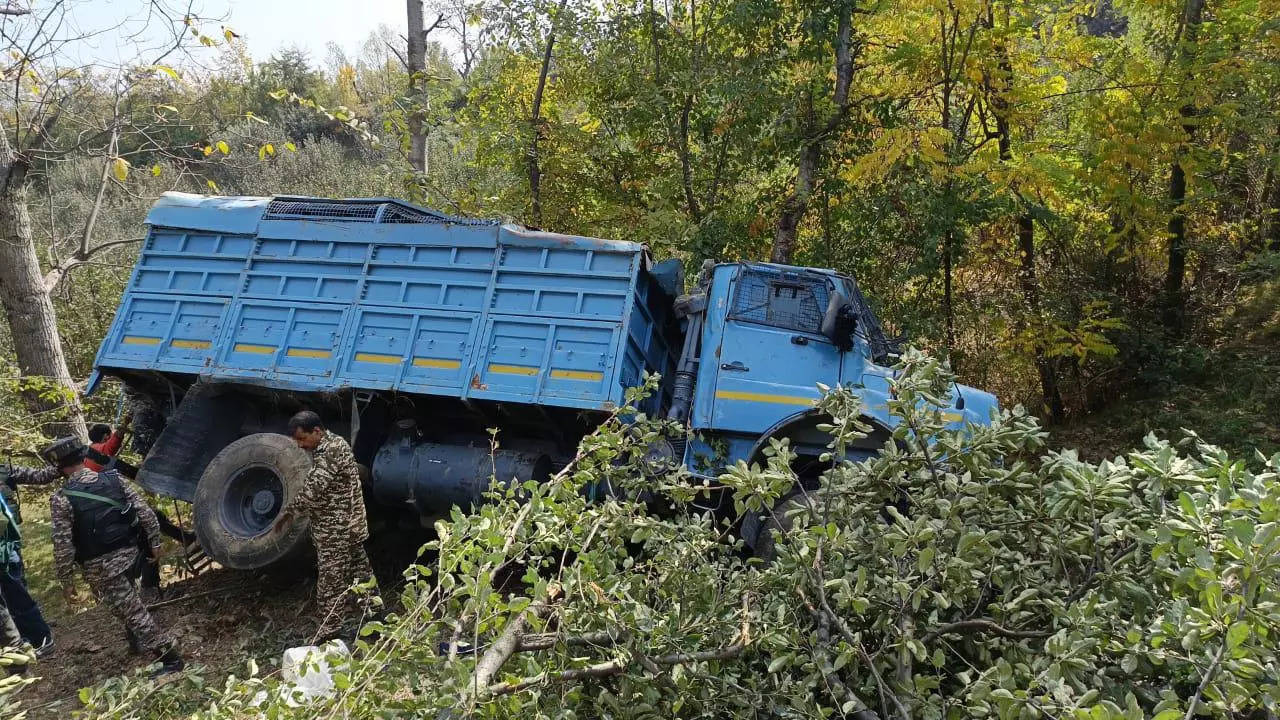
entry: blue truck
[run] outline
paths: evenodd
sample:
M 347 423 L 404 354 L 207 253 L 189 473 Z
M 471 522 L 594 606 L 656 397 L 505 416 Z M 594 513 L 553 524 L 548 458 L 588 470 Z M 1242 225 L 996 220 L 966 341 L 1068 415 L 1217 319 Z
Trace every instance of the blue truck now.
M 893 425 L 885 410 L 890 346 L 854 279 L 829 270 L 756 263 L 706 264 L 688 289 L 679 261 L 653 262 L 642 244 L 537 231 L 498 222 L 449 216 L 391 198 L 215 197 L 170 193 L 158 200 L 147 216 L 148 233 L 116 315 L 98 353 L 89 391 L 108 375 L 122 381 L 131 397 L 164 422 L 148 446 L 136 480 L 153 493 L 193 503 L 197 535 L 206 553 L 225 566 L 245 569 L 266 566 L 291 554 L 305 538 L 306 527 L 296 522 L 281 535 L 268 532 L 275 516 L 305 479 L 309 460 L 283 433 L 289 416 L 303 407 L 317 410 L 330 428 L 349 438 L 363 470 L 370 511 L 429 518 L 477 501 L 495 474 L 502 480 L 544 479 L 571 459 L 579 441 L 624 401 L 624 391 L 652 372 L 663 378 L 644 410 L 679 421 L 690 430 L 686 440 L 662 440 L 650 453 L 707 477 L 740 460 L 757 461 L 770 438 L 788 438 L 806 463 L 814 466 L 826 445 L 815 406 L 820 384 L 854 386 L 864 399 L 874 432 L 855 453 L 881 448 Z M 948 422 L 986 422 L 996 400 L 986 392 L 957 385 Z M 741 532 L 748 546 L 756 543 L 761 523 L 747 521 Z M 499 430 L 500 449 L 491 453 L 491 428 Z

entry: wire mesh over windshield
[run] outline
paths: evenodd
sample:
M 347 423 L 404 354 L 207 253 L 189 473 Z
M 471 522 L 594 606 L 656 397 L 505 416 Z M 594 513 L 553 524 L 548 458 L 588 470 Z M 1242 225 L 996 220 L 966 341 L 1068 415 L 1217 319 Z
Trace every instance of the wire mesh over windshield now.
M 738 320 L 805 333 L 820 334 L 823 315 L 828 304 L 830 292 L 827 279 L 822 276 L 773 270 L 744 266 L 738 276 L 730 318 Z

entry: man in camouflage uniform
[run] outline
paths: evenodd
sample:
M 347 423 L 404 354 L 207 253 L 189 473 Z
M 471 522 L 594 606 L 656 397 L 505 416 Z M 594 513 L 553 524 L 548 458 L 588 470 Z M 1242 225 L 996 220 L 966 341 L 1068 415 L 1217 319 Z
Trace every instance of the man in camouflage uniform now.
M 312 454 L 313 465 L 303 487 L 281 512 L 272 528 L 278 532 L 296 515 L 308 518 L 317 558 L 318 574 L 316 597 L 319 618 L 318 639 L 329 639 L 339 635 L 351 605 L 348 590 L 353 584 L 373 578 L 373 572 L 363 544 L 369 535 L 358 467 L 349 444 L 340 436 L 325 429 L 319 415 L 305 409 L 289 420 L 289 430 L 298 446 Z M 377 603 L 376 589 L 371 600 Z
M 158 520 L 148 505 L 113 472 L 96 473 L 84 466 L 85 446 L 75 437 L 66 437 L 56 441 L 41 454 L 66 480 L 62 488 L 50 497 L 53 552 L 56 572 L 68 601 L 74 598 L 73 572 L 75 564 L 79 563 L 85 579 L 94 593 L 125 626 L 130 642 L 155 655 L 162 665 L 157 675 L 183 669 L 183 661 L 174 642 L 157 624 L 144 605 L 128 571 L 135 565 L 139 551 L 137 543 L 131 537 L 120 546 L 99 554 L 76 544 L 87 542 L 88 537 L 77 525 L 89 516 L 81 509 L 99 502 L 114 507 L 111 496 L 118 495 L 124 500 L 125 510 L 131 508 L 146 537 L 153 561 L 159 559 L 161 536 Z

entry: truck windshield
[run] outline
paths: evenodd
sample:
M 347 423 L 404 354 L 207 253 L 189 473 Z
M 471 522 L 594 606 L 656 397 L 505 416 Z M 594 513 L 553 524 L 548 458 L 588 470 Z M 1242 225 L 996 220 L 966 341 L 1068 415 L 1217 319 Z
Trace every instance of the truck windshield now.
M 784 270 L 766 266 L 742 265 L 735 285 L 730 315 L 732 319 L 820 336 L 822 320 L 830 297 L 830 276 L 822 273 Z

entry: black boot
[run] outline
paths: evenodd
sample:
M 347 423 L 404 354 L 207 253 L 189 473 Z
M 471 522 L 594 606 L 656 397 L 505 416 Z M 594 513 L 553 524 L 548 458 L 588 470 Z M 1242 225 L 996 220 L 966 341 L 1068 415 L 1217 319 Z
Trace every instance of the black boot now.
M 158 677 L 182 671 L 185 666 L 184 661 L 176 647 L 171 647 L 156 658 L 161 663 L 161 667 L 152 672 L 152 677 Z

